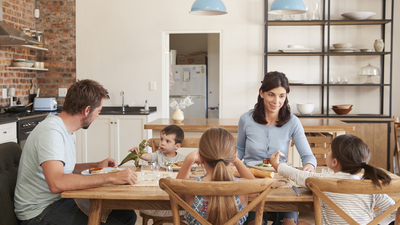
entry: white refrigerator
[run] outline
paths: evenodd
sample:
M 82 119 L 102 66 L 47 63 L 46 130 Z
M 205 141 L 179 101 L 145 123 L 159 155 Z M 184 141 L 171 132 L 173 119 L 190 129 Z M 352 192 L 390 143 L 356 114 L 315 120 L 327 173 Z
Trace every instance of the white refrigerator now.
M 182 99 L 187 97 L 188 95 L 192 97 L 194 104 L 190 106 L 183 110 L 185 118 L 207 118 L 207 76 L 206 65 L 171 65 L 172 69 L 172 78 L 173 82 L 170 80 L 170 99 L 175 99 L 179 104 Z M 170 116 L 172 116 L 175 110 L 170 107 Z

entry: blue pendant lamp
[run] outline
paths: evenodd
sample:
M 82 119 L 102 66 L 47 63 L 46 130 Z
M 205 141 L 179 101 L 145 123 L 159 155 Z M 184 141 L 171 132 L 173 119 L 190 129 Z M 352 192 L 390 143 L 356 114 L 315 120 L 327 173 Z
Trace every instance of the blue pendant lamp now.
M 271 14 L 280 15 L 300 14 L 305 13 L 306 11 L 306 7 L 302 0 L 275 0 L 271 5 L 269 13 Z
M 196 15 L 220 15 L 227 14 L 226 8 L 224 4 L 221 0 L 196 0 L 193 4 L 190 13 Z

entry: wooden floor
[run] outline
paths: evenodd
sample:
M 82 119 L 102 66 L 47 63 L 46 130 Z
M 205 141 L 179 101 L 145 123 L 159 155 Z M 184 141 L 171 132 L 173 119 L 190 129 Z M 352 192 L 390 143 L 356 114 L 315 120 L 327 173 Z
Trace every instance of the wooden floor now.
M 304 221 L 309 223 L 313 225 L 315 224 L 314 217 L 314 213 L 300 213 L 299 217 L 299 221 Z M 139 211 L 136 211 L 135 209 L 137 216 L 138 214 L 138 218 L 136 224 L 137 225 L 142 225 L 142 219 L 139 215 Z M 149 225 L 153 224 L 151 220 L 148 224 Z M 171 223 L 166 223 L 169 225 L 174 225 Z M 268 225 L 273 223 L 271 222 L 269 222 Z

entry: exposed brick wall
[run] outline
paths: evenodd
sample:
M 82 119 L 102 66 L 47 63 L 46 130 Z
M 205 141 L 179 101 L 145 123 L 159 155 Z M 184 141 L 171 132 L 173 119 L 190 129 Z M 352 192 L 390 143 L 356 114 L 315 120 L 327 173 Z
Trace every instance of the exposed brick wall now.
M 10 88 L 12 87 L 16 89 L 16 96 L 21 99 L 22 104 L 28 103 L 28 96 L 31 83 L 35 84 L 37 83 L 35 71 L 25 70 L 8 70 L 7 67 L 11 65 L 13 59 L 23 59 L 36 61 L 37 52 L 25 47 L 17 46 L 0 46 L 0 88 Z M 35 5 L 35 0 L 3 0 L 2 11 L 3 9 L 3 21 L 14 26 L 15 28 L 20 29 L 27 27 L 31 29 L 35 29 L 35 19 L 33 16 L 33 12 Z M 8 105 L 8 100 L 1 98 L 0 103 L 3 106 Z M 2 89 L 0 89 L 1 94 Z
M 41 97 L 58 97 L 58 87 L 64 87 L 68 88 L 76 79 L 76 40 L 75 9 L 75 0 L 58 1 L 38 0 L 3 0 L 3 20 L 8 23 L 19 29 L 26 27 L 43 31 L 44 47 L 49 49 L 49 51 L 44 51 L 34 50 L 20 46 L 0 46 L 0 88 L 7 88 L 14 87 L 16 90 L 16 94 L 21 100 L 22 104 L 28 103 L 29 90 L 32 84 L 41 89 L 40 93 Z M 49 68 L 48 72 L 25 70 L 8 70 L 7 67 L 11 65 L 13 59 L 21 59 L 45 62 L 45 68 Z M 40 18 L 36 19 L 33 15 L 35 7 L 40 10 Z M 1 99 L 0 104 L 3 106 L 8 105 L 8 99 Z M 61 106 L 65 98 L 59 98 L 58 101 Z
M 45 67 L 49 69 L 49 71 L 45 73 L 38 73 L 38 81 L 42 96 L 58 97 L 58 88 L 70 88 L 68 87 L 76 81 L 76 45 L 75 0 L 56 1 L 42 0 L 37 0 L 36 7 L 40 9 L 40 17 L 37 21 L 36 26 L 38 30 L 43 30 L 44 44 L 49 50 L 48 52 L 44 52 L 38 56 L 39 60 L 45 62 Z M 57 103 L 62 104 L 65 98 L 59 98 Z

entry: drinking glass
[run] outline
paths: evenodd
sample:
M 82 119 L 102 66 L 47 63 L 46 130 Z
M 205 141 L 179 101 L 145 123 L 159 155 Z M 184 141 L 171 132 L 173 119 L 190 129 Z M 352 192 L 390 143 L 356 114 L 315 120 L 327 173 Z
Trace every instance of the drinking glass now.
M 156 175 L 151 164 L 149 165 L 142 165 L 141 168 L 141 175 L 143 180 L 146 181 L 152 181 L 156 180 Z
M 157 180 L 160 178 L 160 167 L 156 162 L 152 162 L 154 163 L 151 163 L 152 170 L 153 170 L 156 176 Z
M 318 20 L 320 19 L 319 8 L 319 3 L 315 3 L 313 8 L 312 11 L 311 19 L 314 20 Z
M 301 15 L 301 20 L 309 20 L 308 13 L 308 7 L 306 7 L 306 12 L 302 14 Z
M 173 174 L 173 170 L 172 166 L 165 166 L 164 169 L 165 167 L 165 171 L 166 172 L 162 173 L 162 178 L 168 178 L 168 177 L 172 178 Z

